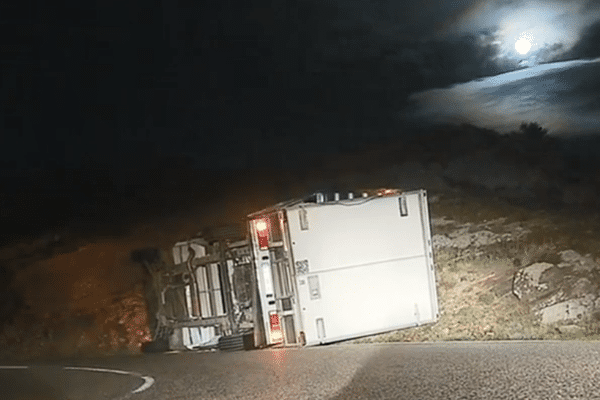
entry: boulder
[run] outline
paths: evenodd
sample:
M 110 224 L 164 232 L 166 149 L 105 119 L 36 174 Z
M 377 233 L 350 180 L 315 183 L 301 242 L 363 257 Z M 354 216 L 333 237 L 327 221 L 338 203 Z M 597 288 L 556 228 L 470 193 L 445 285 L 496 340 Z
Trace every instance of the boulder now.
M 520 270 L 516 273 L 513 282 L 513 292 L 518 299 L 522 300 L 524 299 L 530 301 L 537 298 L 541 295 L 544 295 L 549 288 L 547 283 L 540 283 L 540 279 L 543 273 L 549 269 L 555 267 L 555 264 L 545 263 L 536 263 Z
M 541 309 L 537 314 L 541 317 L 541 321 L 543 324 L 564 323 L 574 323 L 580 321 L 589 315 L 593 311 L 594 301 L 589 298 L 591 297 L 586 297 L 579 299 L 572 299 L 549 306 Z
M 600 298 L 598 297 L 600 277 L 597 264 L 590 256 L 582 256 L 572 249 L 560 252 L 561 260 L 559 264 L 543 263 L 536 263 L 521 269 L 513 276 L 513 294 L 518 298 L 529 303 L 532 309 L 541 319 L 543 324 L 566 323 L 577 322 L 600 310 Z
M 573 250 L 567 250 L 559 253 L 561 257 L 561 261 L 558 265 L 559 267 L 572 266 L 577 271 L 591 272 L 591 271 L 600 267 L 598 265 L 590 255 L 583 256 Z
M 448 236 L 439 234 L 435 234 L 432 238 L 432 244 L 434 249 L 436 249 L 452 247 L 453 241 Z
M 572 324 L 568 324 L 570 325 L 565 325 L 558 327 L 558 329 L 559 333 L 563 334 L 578 335 L 582 335 L 585 333 L 585 329 L 580 326 Z

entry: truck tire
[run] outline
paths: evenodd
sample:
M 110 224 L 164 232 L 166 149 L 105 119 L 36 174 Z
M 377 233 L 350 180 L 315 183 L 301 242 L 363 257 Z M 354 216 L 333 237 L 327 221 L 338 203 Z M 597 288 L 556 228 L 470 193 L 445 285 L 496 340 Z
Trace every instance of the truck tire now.
M 239 334 L 228 336 L 221 337 L 218 344 L 218 348 L 223 351 L 234 351 L 249 350 L 253 348 L 253 336 L 250 332 L 245 334 Z
M 169 351 L 169 344 L 168 339 L 161 338 L 157 338 L 157 339 L 151 342 L 144 343 L 142 346 L 142 353 L 161 353 Z

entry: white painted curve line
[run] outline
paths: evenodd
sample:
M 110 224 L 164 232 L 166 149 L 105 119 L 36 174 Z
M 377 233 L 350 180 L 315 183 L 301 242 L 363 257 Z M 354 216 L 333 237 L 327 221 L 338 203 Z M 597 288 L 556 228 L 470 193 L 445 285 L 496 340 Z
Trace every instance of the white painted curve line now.
M 28 369 L 28 366 L 0 366 L 0 369 L 14 370 L 19 369 Z
M 148 376 L 138 376 L 145 380 L 145 382 L 140 387 L 132 391 L 133 394 L 136 394 L 146 390 L 151 387 L 154 383 L 155 381 L 152 377 Z
M 139 387 L 131 392 L 133 394 L 137 394 L 148 389 L 153 385 L 155 381 L 152 377 L 148 376 L 144 376 L 136 372 L 125 371 L 119 370 L 99 368 L 85 367 L 63 367 L 63 369 L 68 370 L 76 370 L 93 372 L 116 373 L 114 374 L 128 375 L 143 379 L 144 383 Z

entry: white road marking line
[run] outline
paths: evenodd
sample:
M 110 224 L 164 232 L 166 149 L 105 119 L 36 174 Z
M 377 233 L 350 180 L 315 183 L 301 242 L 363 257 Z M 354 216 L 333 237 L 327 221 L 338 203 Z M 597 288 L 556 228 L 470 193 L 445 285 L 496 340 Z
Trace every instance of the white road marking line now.
M 83 367 L 63 367 L 63 369 L 68 370 L 77 370 L 95 372 L 105 372 L 118 374 L 127 375 L 134 375 L 138 376 L 139 374 L 129 372 L 125 371 L 108 369 L 101 368 Z
M 124 375 L 128 375 L 143 379 L 144 383 L 139 387 L 131 391 L 132 394 L 136 394 L 146 390 L 152 386 L 155 382 L 154 378 L 148 376 L 144 376 L 136 372 L 124 371 L 120 370 L 99 368 L 85 367 L 63 367 L 63 369 L 68 370 L 77 370 L 93 372 L 99 372 L 112 373 Z
M 146 390 L 151 387 L 154 383 L 155 381 L 152 377 L 148 376 L 139 376 L 145 380 L 145 383 L 136 389 L 131 392 L 134 394 L 136 394 Z
M 155 382 L 154 378 L 147 376 L 143 376 L 141 373 L 120 370 L 99 368 L 87 367 L 71 367 L 67 366 L 62 368 L 65 370 L 77 370 L 91 372 L 97 372 L 112 373 L 124 375 L 128 375 L 143 379 L 144 383 L 136 389 L 132 390 L 131 394 L 136 394 L 146 390 L 152 386 Z M 0 369 L 11 370 L 15 370 L 28 369 L 30 366 L 0 366 Z

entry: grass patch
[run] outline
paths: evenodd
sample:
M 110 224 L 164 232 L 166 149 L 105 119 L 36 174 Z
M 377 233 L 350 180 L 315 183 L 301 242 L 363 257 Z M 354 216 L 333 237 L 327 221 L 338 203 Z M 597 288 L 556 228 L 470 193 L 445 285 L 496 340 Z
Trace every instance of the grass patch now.
M 478 299 L 480 303 L 484 304 L 489 306 L 490 305 L 494 302 L 496 297 L 494 294 L 495 293 L 491 293 L 487 292 L 489 293 L 484 293 L 480 295 L 479 295 Z

